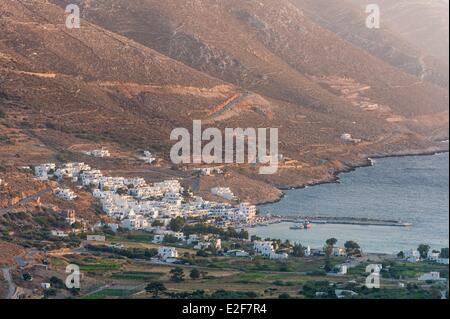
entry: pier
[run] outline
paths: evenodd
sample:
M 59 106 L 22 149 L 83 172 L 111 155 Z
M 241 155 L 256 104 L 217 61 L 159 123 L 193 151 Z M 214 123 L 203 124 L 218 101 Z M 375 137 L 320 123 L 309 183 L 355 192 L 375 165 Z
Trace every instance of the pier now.
M 404 227 L 409 227 L 413 224 L 395 220 L 384 220 L 363 218 L 349 217 L 327 217 L 291 215 L 279 216 L 272 215 L 272 217 L 279 219 L 281 222 L 285 222 L 300 223 L 306 220 L 313 224 L 338 224 L 353 225 L 376 226 L 381 226 Z

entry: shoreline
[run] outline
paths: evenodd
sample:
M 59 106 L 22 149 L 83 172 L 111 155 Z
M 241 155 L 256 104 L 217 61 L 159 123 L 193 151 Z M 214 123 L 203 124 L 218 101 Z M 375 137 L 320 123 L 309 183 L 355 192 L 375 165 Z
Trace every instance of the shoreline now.
M 357 165 L 353 165 L 343 169 L 335 171 L 332 178 L 320 181 L 313 181 L 302 185 L 289 187 L 290 186 L 277 187 L 282 193 L 277 200 L 263 202 L 256 204 L 257 207 L 266 205 L 275 204 L 283 200 L 286 195 L 285 191 L 292 190 L 297 190 L 304 189 L 308 187 L 312 187 L 327 184 L 340 184 L 340 179 L 339 175 L 353 172 L 360 168 L 370 167 L 374 165 L 371 159 L 398 158 L 406 157 L 423 156 L 430 156 L 448 153 L 450 152 L 448 145 L 445 149 L 436 147 L 437 148 L 432 150 L 426 151 L 421 151 L 399 152 L 391 154 L 384 155 L 382 154 L 367 156 L 363 159 L 365 163 Z

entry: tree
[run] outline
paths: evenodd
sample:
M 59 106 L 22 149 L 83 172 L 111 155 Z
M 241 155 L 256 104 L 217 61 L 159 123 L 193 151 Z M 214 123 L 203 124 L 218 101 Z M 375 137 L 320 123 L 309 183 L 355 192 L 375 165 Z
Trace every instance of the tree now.
M 66 287 L 64 283 L 60 278 L 53 276 L 49 279 L 49 281 L 52 286 L 53 287 L 59 289 Z
M 290 295 L 287 293 L 282 293 L 279 295 L 279 299 L 290 299 Z
M 155 298 L 156 298 L 160 292 L 168 291 L 167 290 L 163 283 L 159 282 L 152 282 L 148 284 L 145 289 L 148 293 L 152 293 L 154 297 Z
M 326 244 L 329 246 L 334 247 L 338 241 L 336 238 L 331 238 L 326 240 Z
M 404 259 L 404 252 L 402 251 L 400 251 L 397 255 L 398 258 L 403 259 Z
M 119 189 L 118 188 L 116 192 L 118 195 L 122 195 L 123 196 L 128 194 L 128 189 L 124 188 L 120 188 Z
M 258 241 L 262 239 L 256 235 L 252 235 L 250 239 L 252 241 Z
M 151 225 L 153 227 L 159 227 L 164 226 L 164 223 L 159 220 L 154 220 Z
M 333 251 L 333 246 L 328 245 L 324 245 L 323 251 L 324 249 L 325 254 L 327 257 L 328 258 L 330 257 Z
M 344 245 L 345 248 L 348 255 L 359 255 L 361 254 L 360 245 L 353 241 L 347 241 Z
M 294 244 L 292 251 L 292 255 L 296 257 L 303 257 L 305 256 L 304 247 L 300 244 Z
M 333 270 L 333 266 L 329 257 L 327 257 L 325 261 L 324 271 L 325 270 L 327 272 L 329 272 Z
M 169 223 L 168 228 L 172 230 L 173 231 L 178 232 L 184 227 L 185 223 L 185 222 L 184 218 L 180 217 L 178 217 L 171 219 L 171 221 Z
M 419 250 L 420 256 L 422 259 L 426 259 L 428 255 L 429 249 L 430 251 L 430 246 L 426 244 L 420 244 L 418 248 L 417 247 L 418 252 Z
M 185 274 L 184 273 L 183 269 L 179 267 L 178 267 L 171 269 L 170 273 L 171 275 L 170 280 L 174 282 L 182 282 L 184 279 Z
M 238 235 L 238 238 L 243 239 L 247 239 L 249 238 L 249 234 L 248 231 L 247 231 L 243 229 L 242 228 Z
M 201 257 L 208 257 L 208 253 L 204 250 L 198 250 L 196 254 L 196 256 Z
M 173 235 L 169 234 L 167 235 L 165 235 L 163 239 L 163 243 L 176 243 L 180 240 L 178 238 Z
M 200 274 L 201 275 L 199 270 L 197 268 L 193 268 L 190 273 L 190 275 L 189 275 L 191 279 L 195 280 L 200 278 Z

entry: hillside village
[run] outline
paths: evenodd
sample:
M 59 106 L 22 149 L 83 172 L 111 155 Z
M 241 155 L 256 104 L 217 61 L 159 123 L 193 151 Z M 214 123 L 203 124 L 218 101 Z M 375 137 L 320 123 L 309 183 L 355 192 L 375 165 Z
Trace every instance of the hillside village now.
M 234 263 L 246 265 L 241 267 L 252 269 L 263 260 L 268 261 L 267 270 L 272 271 L 279 269 L 289 275 L 288 269 L 299 269 L 297 275 L 308 277 L 315 273 L 333 282 L 333 295 L 337 298 L 357 298 L 362 292 L 355 287 L 355 269 L 361 269 L 372 258 L 378 262 L 377 267 L 385 274 L 391 275 L 393 265 L 400 263 L 404 266 L 418 264 L 421 270 L 414 278 L 403 280 L 400 276 L 397 289 L 405 289 L 412 280 L 421 287 L 438 287 L 444 296 L 443 287 L 448 286 L 448 249 L 440 251 L 429 250 L 425 252 L 413 249 L 402 252 L 393 257 L 382 257 L 364 253 L 357 243 L 350 241 L 341 246 L 327 242 L 324 247 L 314 247 L 267 238 L 250 237 L 246 228 L 277 221 L 258 214 L 256 206 L 244 202 L 240 203 L 228 187 L 216 187 L 211 189 L 211 193 L 228 201 L 221 202 L 207 201 L 184 188 L 178 179 L 170 179 L 149 183 L 142 177 L 105 176 L 101 171 L 81 162 L 71 162 L 63 164 L 45 163 L 30 168 L 38 181 L 43 183 L 53 181 L 53 196 L 69 204 L 77 202 L 80 192 L 89 192 L 101 211 L 96 220 L 90 221 L 81 218 L 75 208 L 58 212 L 64 223 L 50 231 L 50 241 L 61 240 L 63 252 L 53 248 L 47 253 L 45 264 L 48 269 L 48 258 L 77 254 L 96 254 L 101 262 L 114 256 L 127 256 L 132 264 L 144 260 L 154 267 L 201 267 L 200 261 L 220 258 L 224 259 L 211 270 L 223 263 L 235 271 Z M 34 276 L 28 269 L 36 267 L 32 260 L 26 268 L 27 262 L 21 257 L 17 257 L 21 262 L 21 276 Z M 136 241 L 150 247 L 143 250 L 134 248 L 119 238 L 133 238 L 138 235 Z M 44 275 L 39 290 L 45 295 L 54 290 L 54 283 L 46 281 Z M 201 174 L 222 173 L 217 169 L 195 169 Z M 315 270 L 304 271 L 303 262 L 315 263 Z M 315 288 L 315 298 L 328 296 L 328 292 Z M 34 250 L 33 254 L 42 254 Z

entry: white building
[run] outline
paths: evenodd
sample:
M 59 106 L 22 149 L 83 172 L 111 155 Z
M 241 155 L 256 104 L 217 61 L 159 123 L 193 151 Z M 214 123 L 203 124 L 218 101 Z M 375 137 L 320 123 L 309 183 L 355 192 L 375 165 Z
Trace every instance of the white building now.
M 161 188 L 152 186 L 143 186 L 145 187 L 140 187 L 131 189 L 130 192 L 131 195 L 140 200 L 145 200 L 145 199 L 161 197 L 164 195 Z
M 48 180 L 48 174 L 55 171 L 56 167 L 56 164 L 54 163 L 47 163 L 36 166 L 35 165 L 34 172 L 36 177 L 41 180 L 44 181 Z
M 141 230 L 145 229 L 149 227 L 149 223 L 147 219 L 144 216 L 140 215 L 134 215 L 124 219 L 121 223 L 121 227 L 126 229 L 133 230 Z
M 404 259 L 409 262 L 416 262 L 420 261 L 420 252 L 416 250 L 410 249 L 412 250 L 405 251 L 404 254 Z
M 144 151 L 144 157 L 142 159 L 144 162 L 148 164 L 152 164 L 156 159 L 152 154 L 152 153 L 148 151 Z
M 273 243 L 270 241 L 254 241 L 253 244 L 254 245 L 253 248 L 255 252 L 255 253 L 259 254 L 263 256 L 270 257 L 272 253 L 273 255 L 275 252 L 273 247 Z
M 436 258 L 436 263 L 440 264 L 449 265 L 449 258 L 438 258 L 437 260 Z
M 360 143 L 361 141 L 361 139 L 357 139 L 353 138 L 351 134 L 347 133 L 345 133 L 341 135 L 341 140 L 348 143 Z
M 55 171 L 54 176 L 58 178 L 58 179 L 67 178 L 77 179 L 81 172 L 88 171 L 92 170 L 90 166 L 82 162 L 81 163 L 75 162 L 73 163 L 68 163 L 64 164 L 61 168 L 59 168 Z
M 446 278 L 441 278 L 439 272 L 432 272 L 424 274 L 417 279 L 420 281 L 446 281 Z
M 308 247 L 304 247 L 304 253 L 305 257 L 311 256 L 311 250 L 310 246 L 306 246 Z
M 171 192 L 166 192 L 164 196 L 164 202 L 176 206 L 181 206 L 182 198 L 180 194 L 179 193 Z
M 226 187 L 215 187 L 211 189 L 211 193 L 214 195 L 221 197 L 228 200 L 233 200 L 235 199 L 235 195 L 233 193 L 230 188 Z
M 342 256 L 346 256 L 346 252 L 345 248 L 335 247 L 333 247 L 332 254 L 333 256 L 337 257 Z
M 161 189 L 163 193 L 170 192 L 179 193 L 183 192 L 183 189 L 179 181 L 177 180 L 164 180 L 166 181 L 154 183 L 153 186 Z
M 62 214 L 68 224 L 73 225 L 75 222 L 76 224 L 76 214 L 74 210 L 68 210 L 63 212 L 62 213 Z
M 52 229 L 51 234 L 56 237 L 64 238 L 69 236 L 66 232 L 59 230 L 53 230 Z
M 199 172 L 201 175 L 208 176 L 215 174 L 223 174 L 223 170 L 221 168 L 215 167 L 205 167 L 201 168 L 196 168 L 192 169 L 196 172 Z
M 172 236 L 176 238 L 176 239 L 180 241 L 185 239 L 185 237 L 183 233 L 181 232 L 176 232 L 169 230 L 156 230 L 153 240 L 154 243 L 162 243 L 164 240 L 165 236 Z
M 431 261 L 435 261 L 440 258 L 440 252 L 434 251 L 429 251 L 427 255 L 427 259 Z
M 241 219 L 246 221 L 247 222 L 251 222 L 256 216 L 256 214 L 257 210 L 255 205 L 252 205 L 248 203 L 241 203 L 239 206 L 239 214 Z
M 346 275 L 348 271 L 348 266 L 344 264 L 342 264 L 337 267 L 338 271 L 337 270 L 337 275 Z
M 51 288 L 51 284 L 49 283 L 41 283 L 41 285 L 40 285 L 42 289 L 46 290 Z
M 109 151 L 107 149 L 101 148 L 103 149 L 99 149 L 88 151 L 87 151 L 82 152 L 86 155 L 100 158 L 109 157 L 111 156 Z
M 198 235 L 196 234 L 192 234 L 188 236 L 187 243 L 188 245 L 197 244 L 199 241 L 200 240 Z
M 174 259 L 178 258 L 178 253 L 175 247 L 160 247 L 158 250 L 158 257 L 162 260 L 166 262 L 170 262 L 176 260 Z
M 249 257 L 249 253 L 245 251 L 241 250 L 230 250 L 229 251 L 228 250 L 226 254 L 227 256 L 242 257 Z
M 68 189 L 61 189 L 59 188 L 55 190 L 55 194 L 57 197 L 67 201 L 69 201 L 73 200 L 77 198 L 77 196 L 72 190 Z

